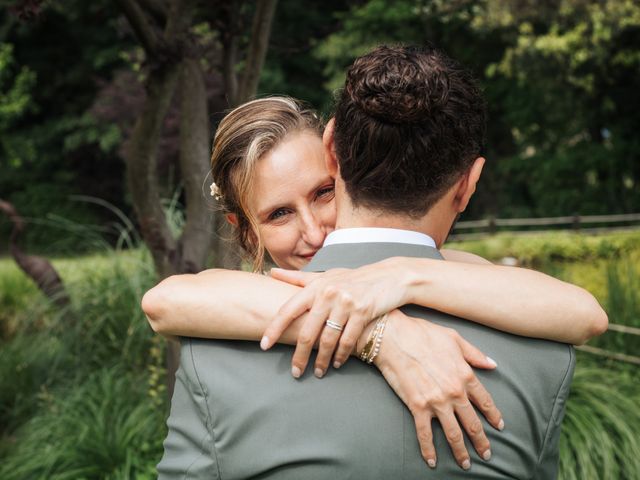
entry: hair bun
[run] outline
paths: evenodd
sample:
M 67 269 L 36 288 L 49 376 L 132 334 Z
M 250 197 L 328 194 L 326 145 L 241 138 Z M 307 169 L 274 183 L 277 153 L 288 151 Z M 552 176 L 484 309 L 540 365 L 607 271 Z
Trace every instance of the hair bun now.
M 448 97 L 449 84 L 447 75 L 441 71 L 434 71 L 432 66 L 425 69 L 425 65 L 418 65 L 406 59 L 399 58 L 397 51 L 391 52 L 388 58 L 378 58 L 382 65 L 373 65 L 369 62 L 365 64 L 358 59 L 348 72 L 345 88 L 350 101 L 364 113 L 382 121 L 401 124 L 418 122 L 439 110 L 445 105 Z M 384 51 L 385 46 L 378 50 Z

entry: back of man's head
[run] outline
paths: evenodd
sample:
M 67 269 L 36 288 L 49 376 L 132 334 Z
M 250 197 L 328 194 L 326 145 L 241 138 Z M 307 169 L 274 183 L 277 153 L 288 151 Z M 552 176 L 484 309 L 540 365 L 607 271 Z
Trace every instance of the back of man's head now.
M 395 47 L 381 46 L 356 60 L 348 71 L 345 86 L 338 99 L 335 115 L 334 143 L 341 174 L 353 206 L 420 217 L 425 214 L 470 167 L 483 148 L 486 119 L 485 104 L 480 91 L 472 76 L 446 55 L 430 47 Z

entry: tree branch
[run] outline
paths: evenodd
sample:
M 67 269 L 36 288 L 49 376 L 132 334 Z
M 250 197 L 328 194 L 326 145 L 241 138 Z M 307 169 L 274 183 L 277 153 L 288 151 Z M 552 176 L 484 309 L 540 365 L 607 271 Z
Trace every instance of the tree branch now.
M 246 67 L 243 76 L 238 98 L 238 103 L 243 102 L 254 96 L 257 90 L 261 71 L 263 66 L 267 51 L 273 18 L 277 4 L 277 0 L 258 0 L 256 10 L 253 21 L 252 32 L 248 51 Z
M 158 23 L 164 25 L 167 20 L 168 9 L 165 0 L 138 0 L 140 4 L 149 14 L 153 16 Z
M 179 241 L 178 252 L 180 256 L 178 271 L 196 273 L 204 269 L 207 257 L 211 249 L 213 234 L 213 215 L 207 208 L 207 203 L 203 194 L 203 183 L 209 170 L 210 142 L 210 133 L 207 104 L 207 95 L 203 72 L 197 59 L 188 58 L 184 61 L 180 79 L 181 103 L 180 132 L 180 161 L 181 175 L 185 190 L 186 212 L 186 224 Z
M 22 251 L 18 243 L 18 238 L 24 229 L 24 221 L 12 204 L 6 201 L 0 200 L 0 211 L 7 215 L 13 224 L 13 229 L 9 241 L 10 247 L 10 251 L 16 263 L 23 271 L 28 276 L 35 282 L 38 287 L 48 298 L 61 307 L 65 307 L 70 303 L 70 299 L 67 293 L 63 282 L 60 276 L 54 267 L 46 258 L 34 255 L 30 255 Z
M 130 24 L 135 34 L 149 57 L 156 58 L 160 56 L 162 40 L 153 24 L 153 22 L 136 0 L 112 0 L 118 5 Z

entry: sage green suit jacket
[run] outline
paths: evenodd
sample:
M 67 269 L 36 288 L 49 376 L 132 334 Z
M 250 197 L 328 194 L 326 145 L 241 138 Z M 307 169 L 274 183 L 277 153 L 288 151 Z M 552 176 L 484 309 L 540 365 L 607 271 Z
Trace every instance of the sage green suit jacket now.
M 476 371 L 480 380 L 491 393 L 505 420 L 505 431 L 496 431 L 483 420 L 494 458 L 487 462 L 480 459 L 467 441 L 472 460 L 471 470 L 466 472 L 456 465 L 438 423 L 434 421 L 434 440 L 438 454 L 438 468 L 430 470 L 421 457 L 412 416 L 375 368 L 353 358 L 338 370 L 331 369 L 322 380 L 308 372 L 298 381 L 290 376 L 291 346 L 277 346 L 266 352 L 261 351 L 257 343 L 220 341 L 186 338 L 182 341 L 180 369 L 177 374 L 164 455 L 158 467 L 159 479 L 332 479 L 554 479 L 557 474 L 559 434 L 575 362 L 573 348 L 564 344 L 515 336 L 421 307 L 406 306 L 405 313 L 454 328 L 499 364 L 495 371 Z M 335 244 L 321 249 L 306 270 L 320 271 L 336 267 L 356 267 L 394 256 L 442 258 L 437 250 L 429 247 L 395 243 Z

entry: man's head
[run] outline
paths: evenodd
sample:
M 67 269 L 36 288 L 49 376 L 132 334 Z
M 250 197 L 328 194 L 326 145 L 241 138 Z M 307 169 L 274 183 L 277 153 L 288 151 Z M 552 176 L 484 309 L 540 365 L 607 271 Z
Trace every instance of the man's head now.
M 444 54 L 430 47 L 393 47 L 381 46 L 356 60 L 348 71 L 345 86 L 338 99 L 334 121 L 325 133 L 325 143 L 353 208 L 388 214 L 398 214 L 414 219 L 421 218 L 462 181 L 471 191 L 464 200 L 460 211 L 464 209 L 475 187 L 476 178 L 471 178 L 472 186 L 466 177 L 476 167 L 478 178 L 484 160 L 479 158 L 483 147 L 486 121 L 485 104 L 478 86 L 470 74 Z

